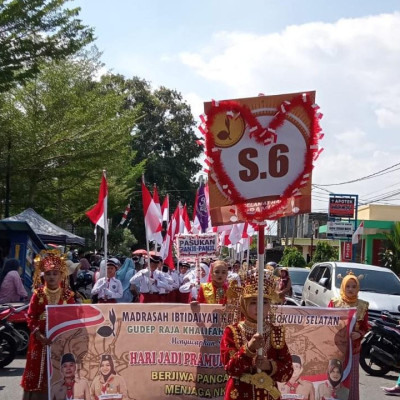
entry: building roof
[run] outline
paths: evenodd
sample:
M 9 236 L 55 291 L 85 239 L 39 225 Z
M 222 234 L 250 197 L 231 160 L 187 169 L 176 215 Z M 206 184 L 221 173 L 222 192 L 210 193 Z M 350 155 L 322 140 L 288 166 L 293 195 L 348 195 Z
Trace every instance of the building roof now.
M 18 214 L 0 221 L 0 222 L 11 221 L 26 221 L 32 229 L 44 243 L 51 243 L 67 245 L 72 245 L 71 244 L 84 246 L 85 239 L 59 227 L 41 216 L 31 208 L 29 208 Z

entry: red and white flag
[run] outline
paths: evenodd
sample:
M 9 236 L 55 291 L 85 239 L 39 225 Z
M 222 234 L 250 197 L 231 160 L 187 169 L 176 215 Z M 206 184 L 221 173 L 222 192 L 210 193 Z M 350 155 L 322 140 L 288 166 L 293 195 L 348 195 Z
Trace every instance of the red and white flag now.
M 229 235 L 229 240 L 232 245 L 236 245 L 242 238 L 245 225 L 245 223 L 240 223 L 236 224 L 233 224 L 231 231 Z
M 129 203 L 126 207 L 123 215 L 120 222 L 120 225 L 124 225 L 124 224 L 126 221 L 129 213 L 131 209 L 131 207 Z
M 169 196 L 168 193 L 164 199 L 161 209 L 162 217 L 162 221 L 164 222 L 168 222 L 169 220 Z
M 352 244 L 357 244 L 359 241 L 359 236 L 363 234 L 364 230 L 364 221 L 362 221 L 359 225 L 358 227 L 352 236 Z
M 164 241 L 161 247 L 160 254 L 164 259 L 164 264 L 168 265 L 170 269 L 174 269 L 174 264 L 172 248 L 173 248 L 173 242 L 177 224 L 176 216 L 177 218 L 177 213 L 174 213 L 168 225 L 167 233 L 165 236 Z
M 108 189 L 107 182 L 105 177 L 105 173 L 103 172 L 101 184 L 97 204 L 90 210 L 85 213 L 93 223 L 97 226 L 97 225 L 106 230 L 106 217 L 105 217 L 107 209 L 107 205 Z
M 153 240 L 160 244 L 163 242 L 161 232 L 162 228 L 159 216 L 159 212 L 155 203 L 151 196 L 150 192 L 142 181 L 142 191 L 143 211 L 145 220 L 146 238 L 149 242 Z
M 191 225 L 190 220 L 187 211 L 186 203 L 180 210 L 180 221 L 179 232 L 185 234 L 190 234 L 191 232 Z
M 156 185 L 154 183 L 153 194 L 153 200 L 155 204 L 159 214 L 159 219 L 162 224 L 162 214 L 160 201 Z

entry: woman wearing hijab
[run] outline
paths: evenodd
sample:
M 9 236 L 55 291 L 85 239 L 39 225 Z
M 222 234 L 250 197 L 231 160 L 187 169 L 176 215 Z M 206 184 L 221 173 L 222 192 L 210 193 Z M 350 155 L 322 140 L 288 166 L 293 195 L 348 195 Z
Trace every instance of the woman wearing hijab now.
M 352 366 L 350 378 L 350 389 L 349 400 L 359 400 L 359 356 L 361 348 L 361 340 L 369 330 L 368 317 L 368 309 L 369 303 L 358 298 L 358 294 L 360 289 L 359 279 L 351 272 L 343 278 L 340 289 L 340 297 L 332 299 L 328 305 L 328 307 L 337 308 L 346 308 L 355 307 L 357 308 L 356 319 L 356 323 L 350 336 L 352 341 L 352 348 L 353 352 L 352 357 Z
M 28 294 L 22 283 L 19 272 L 19 261 L 15 259 L 8 259 L 4 264 L 4 266 L 0 274 L 0 304 L 23 301 L 27 299 Z
M 218 260 L 212 264 L 210 273 L 209 278 L 207 283 L 202 283 L 201 282 L 197 298 L 198 303 L 211 304 L 226 304 L 226 294 L 228 287 L 227 276 L 228 278 L 228 267 L 226 263 L 222 260 Z
M 280 273 L 280 277 L 278 280 L 278 293 L 279 299 L 281 304 L 284 304 L 286 295 L 291 296 L 292 294 L 292 287 L 288 269 L 285 267 L 281 267 L 279 273 Z
M 124 262 L 121 268 L 116 272 L 116 278 L 121 281 L 123 290 L 123 294 L 122 298 L 117 299 L 117 302 L 126 303 L 131 303 L 133 299 L 133 295 L 130 289 L 130 280 L 133 276 L 135 272 L 134 264 L 131 258 L 127 257 Z
M 319 385 L 317 391 L 316 396 L 316 400 L 326 400 L 330 399 L 349 400 L 349 390 L 340 382 L 342 381 L 343 369 L 342 362 L 337 359 L 333 359 L 329 361 L 327 373 L 328 380 L 324 382 Z
M 91 399 L 95 400 L 99 400 L 101 395 L 109 395 L 108 398 L 112 398 L 112 395 L 117 395 L 114 397 L 123 400 L 127 400 L 127 391 L 126 384 L 124 380 L 121 376 L 116 373 L 113 360 L 110 354 L 103 354 L 101 357 L 99 372 L 95 377 L 92 382 L 90 390 L 91 394 Z
M 264 325 L 262 334 L 257 331 L 257 322 L 258 274 L 252 274 L 242 279 L 243 286 L 238 287 L 236 281 L 231 282 L 227 293 L 228 303 L 225 320 L 234 322 L 225 328 L 220 345 L 221 360 L 229 377 L 225 389 L 225 400 L 239 399 L 256 400 L 280 400 L 281 396 L 277 386 L 277 382 L 287 382 L 291 377 L 293 372 L 292 359 L 285 340 L 285 332 L 283 327 L 274 324 L 274 316 L 271 304 L 276 298 L 274 278 L 270 275 L 265 278 L 263 290 L 263 317 Z M 263 349 L 260 356 L 258 353 L 259 349 Z

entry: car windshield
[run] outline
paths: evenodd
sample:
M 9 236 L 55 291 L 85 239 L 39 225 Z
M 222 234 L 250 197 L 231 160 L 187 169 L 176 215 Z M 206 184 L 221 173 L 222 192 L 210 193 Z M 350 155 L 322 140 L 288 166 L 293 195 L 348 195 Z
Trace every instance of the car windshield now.
M 379 293 L 396 295 L 400 295 L 400 282 L 394 273 L 385 271 L 373 270 L 369 270 L 358 268 L 353 270 L 354 274 L 357 276 L 363 275 L 362 279 L 360 279 L 360 291 L 363 291 Z M 350 268 L 338 267 L 336 269 L 336 275 L 345 276 Z M 341 279 L 336 279 L 335 283 L 337 288 L 340 288 Z
M 309 269 L 300 270 L 292 271 L 289 267 L 289 272 L 292 285 L 304 285 L 305 282 L 309 273 Z

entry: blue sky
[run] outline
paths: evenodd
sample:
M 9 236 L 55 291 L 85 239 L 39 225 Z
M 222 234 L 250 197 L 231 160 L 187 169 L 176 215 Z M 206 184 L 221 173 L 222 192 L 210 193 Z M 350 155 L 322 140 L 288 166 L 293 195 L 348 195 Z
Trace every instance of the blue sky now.
M 161 85 L 178 90 L 192 107 L 195 118 L 201 113 L 203 101 L 255 96 L 259 93 L 273 94 L 312 90 L 317 90 L 317 101 L 324 115 L 322 125 L 325 135 L 322 145 L 325 149 L 317 163 L 312 182 L 320 184 L 340 183 L 371 174 L 400 162 L 400 16 L 400 1 L 388 0 L 311 0 L 261 0 L 237 1 L 213 0 L 191 1 L 77 0 L 70 4 L 82 7 L 80 16 L 85 23 L 95 28 L 97 38 L 96 44 L 103 53 L 102 59 L 107 69 L 127 77 L 138 76 L 150 81 L 154 88 Z M 313 191 L 313 211 L 327 211 L 327 192 L 359 194 L 361 202 L 369 202 L 399 192 L 384 200 L 391 204 L 400 204 L 400 174 L 390 169 L 388 173 L 376 178 L 346 185 L 328 186 Z

